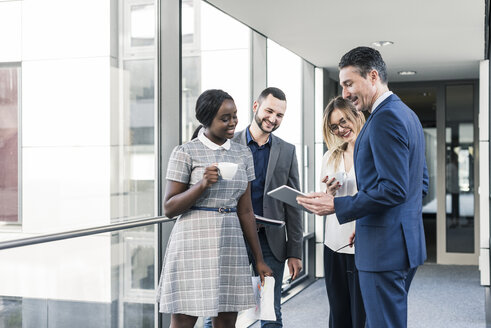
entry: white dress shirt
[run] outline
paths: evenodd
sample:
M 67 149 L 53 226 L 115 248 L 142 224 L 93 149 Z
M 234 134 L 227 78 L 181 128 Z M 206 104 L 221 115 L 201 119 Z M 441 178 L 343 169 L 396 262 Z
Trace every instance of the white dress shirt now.
M 370 111 L 370 113 L 373 112 L 374 109 L 383 101 L 391 95 L 394 93 L 391 91 L 387 91 L 381 95 L 374 103 Z
M 339 249 L 349 243 L 349 238 L 355 230 L 355 221 L 350 222 L 340 225 L 336 216 L 336 214 L 326 215 L 324 244 L 332 250 L 347 254 L 354 254 L 354 247 L 347 247 Z M 323 156 L 321 170 L 321 181 L 327 174 L 330 180 L 336 172 L 346 172 L 347 176 L 346 180 L 337 192 L 335 197 L 344 196 L 350 196 L 357 193 L 356 178 L 354 170 L 354 165 L 347 173 L 346 171 L 344 162 L 344 158 L 341 158 L 339 165 L 337 169 L 334 168 L 334 163 L 328 163 L 328 160 L 332 153 L 332 150 L 328 150 Z M 322 189 L 324 192 L 327 188 L 325 183 L 322 183 Z

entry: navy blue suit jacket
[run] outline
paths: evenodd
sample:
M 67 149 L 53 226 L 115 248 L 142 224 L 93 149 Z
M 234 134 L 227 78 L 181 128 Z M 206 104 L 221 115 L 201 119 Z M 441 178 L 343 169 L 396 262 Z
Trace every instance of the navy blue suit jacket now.
M 428 177 L 425 156 L 425 141 L 422 127 L 417 115 L 396 96 L 392 94 L 373 110 L 357 139 L 354 151 L 354 165 L 357 181 L 358 192 L 355 196 L 338 197 L 334 199 L 336 215 L 341 224 L 356 219 L 355 262 L 358 269 L 365 271 L 385 271 L 400 270 L 416 267 L 426 260 L 426 249 L 422 218 L 422 200 L 428 189 Z

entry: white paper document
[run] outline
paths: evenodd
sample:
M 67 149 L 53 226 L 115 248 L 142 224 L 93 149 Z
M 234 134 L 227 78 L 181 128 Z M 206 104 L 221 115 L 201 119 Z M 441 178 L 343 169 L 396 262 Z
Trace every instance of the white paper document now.
M 245 311 L 245 315 L 252 320 L 259 320 L 276 321 L 276 316 L 274 308 L 274 288 L 275 282 L 274 278 L 269 276 L 265 277 L 265 282 L 264 286 L 261 286 L 260 276 L 252 276 L 252 286 L 254 291 L 254 295 L 256 302 L 256 307 Z

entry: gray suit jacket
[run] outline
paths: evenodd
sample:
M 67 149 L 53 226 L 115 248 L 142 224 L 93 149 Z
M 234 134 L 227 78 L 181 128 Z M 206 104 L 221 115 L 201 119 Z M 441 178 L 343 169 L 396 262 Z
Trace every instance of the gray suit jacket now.
M 298 167 L 295 146 L 271 134 L 272 141 L 265 182 L 263 205 L 264 217 L 286 221 L 283 227 L 266 226 L 266 234 L 269 245 L 275 257 L 282 262 L 291 257 L 302 259 L 303 233 L 303 222 L 301 210 L 293 207 L 271 197 L 266 194 L 267 192 L 283 185 L 288 185 L 300 191 Z M 247 145 L 246 128 L 243 131 L 237 132 L 232 140 L 241 144 Z

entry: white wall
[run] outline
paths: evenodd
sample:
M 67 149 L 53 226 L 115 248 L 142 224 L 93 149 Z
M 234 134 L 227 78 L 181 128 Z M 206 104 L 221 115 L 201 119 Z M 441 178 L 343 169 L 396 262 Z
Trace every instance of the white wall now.
M 479 170 L 480 177 L 479 186 L 479 194 L 480 200 L 479 204 L 480 222 L 480 244 L 479 267 L 481 274 L 481 285 L 489 286 L 491 284 L 490 279 L 490 274 L 489 251 L 490 212 L 489 203 L 489 115 L 489 60 L 480 62 L 479 105 Z

